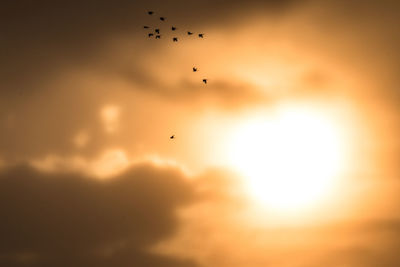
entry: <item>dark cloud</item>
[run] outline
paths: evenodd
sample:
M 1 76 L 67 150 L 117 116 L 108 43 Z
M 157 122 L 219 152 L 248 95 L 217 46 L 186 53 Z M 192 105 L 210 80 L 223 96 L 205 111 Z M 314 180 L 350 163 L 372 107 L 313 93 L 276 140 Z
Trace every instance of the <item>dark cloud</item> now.
M 90 0 L 81 2 L 61 1 L 56 2 L 47 0 L 35 1 L 24 0 L 19 2 L 11 1 L 3 2 L 0 17 L 0 27 L 2 33 L 0 47 L 2 64 L 0 68 L 0 80 L 3 93 L 10 93 L 16 90 L 31 90 L 46 83 L 66 68 L 75 68 L 97 63 L 105 45 L 114 38 L 121 36 L 130 36 L 134 39 L 143 37 L 142 26 L 150 20 L 146 15 L 146 10 L 151 9 L 166 15 L 170 19 L 181 25 L 208 25 L 218 21 L 222 21 L 233 14 L 239 9 L 242 10 L 261 5 L 272 12 L 286 8 L 295 1 L 288 0 L 282 1 L 244 1 L 233 0 L 229 2 L 225 1 L 169 1 L 167 6 L 162 0 L 148 1 L 130 1 L 126 0 L 112 1 L 96 1 Z M 143 50 L 143 46 L 139 41 L 132 51 L 136 54 Z
M 175 213 L 176 209 L 194 198 L 193 189 L 180 172 L 168 169 L 158 169 L 151 166 L 138 166 L 110 180 L 100 181 L 76 174 L 46 174 L 21 166 L 5 170 L 0 175 L 0 236 L 0 266 L 65 266 L 194 266 L 194 264 L 156 255 L 146 251 L 150 246 L 172 234 L 178 225 Z
M 132 47 L 132 52 L 138 60 L 143 53 L 147 53 L 154 45 L 143 41 L 143 23 L 150 22 L 145 10 L 151 9 L 164 14 L 173 21 L 180 25 L 190 26 L 203 31 L 217 25 L 229 25 L 234 28 L 235 23 L 242 23 L 250 11 L 264 12 L 269 15 L 284 13 L 306 3 L 313 3 L 308 0 L 273 0 L 263 1 L 259 0 L 243 1 L 239 0 L 221 1 L 184 1 L 174 0 L 167 3 L 160 0 L 144 1 L 130 1 L 126 0 L 112 1 L 103 0 L 99 1 L 89 0 L 81 2 L 40 0 L 36 1 L 23 0 L 18 2 L 10 1 L 3 2 L 0 19 L 1 31 L 0 53 L 2 62 L 0 69 L 1 94 L 14 94 L 15 92 L 28 91 L 43 87 L 59 74 L 68 69 L 95 68 L 102 64 L 111 73 L 120 71 L 104 59 L 104 50 L 109 42 L 122 36 L 129 36 L 135 43 Z M 392 69 L 396 69 L 398 60 L 391 60 L 399 56 L 395 49 L 399 41 L 393 31 L 395 27 L 394 18 L 399 5 L 395 1 L 387 0 L 378 5 L 375 1 L 363 1 L 361 6 L 359 1 L 328 1 L 320 7 L 325 8 L 325 12 L 315 13 L 316 22 L 323 30 L 339 32 L 345 23 L 357 32 L 363 31 L 370 32 L 370 38 L 377 38 L 382 46 L 369 43 L 361 50 L 375 49 L 380 50 L 379 55 L 389 61 L 393 61 Z M 138 83 L 143 83 L 141 65 L 138 71 L 134 69 L 132 79 L 137 79 Z M 340 14 L 341 18 L 339 23 L 333 18 Z M 360 53 L 359 57 L 365 58 L 365 53 Z

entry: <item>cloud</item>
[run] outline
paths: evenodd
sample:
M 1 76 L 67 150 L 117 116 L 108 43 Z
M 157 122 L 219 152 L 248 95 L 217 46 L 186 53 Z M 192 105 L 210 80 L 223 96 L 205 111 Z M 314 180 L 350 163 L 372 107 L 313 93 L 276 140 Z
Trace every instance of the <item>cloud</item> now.
M 171 266 L 195 266 L 193 263 L 149 253 L 149 248 L 157 242 L 173 234 L 178 226 L 176 210 L 183 205 L 190 203 L 194 198 L 193 188 L 182 174 L 172 169 L 159 169 L 146 164 L 130 169 L 115 178 L 105 181 L 101 181 L 73 173 L 44 173 L 25 166 L 17 166 L 3 170 L 0 174 L 0 233 L 0 265 L 5 266 L 156 266 L 162 267 Z
M 150 1 L 86 1 L 81 3 L 43 0 L 37 1 L 22 0 L 17 3 L 9 1 L 3 5 L 0 20 L 3 35 L 0 44 L 0 56 L 2 60 L 0 71 L 0 148 L 6 159 L 12 161 L 27 160 L 49 154 L 69 155 L 75 153 L 78 148 L 82 154 L 95 154 L 106 147 L 115 145 L 114 138 L 132 125 L 142 124 L 140 116 L 150 110 L 157 110 L 159 114 L 151 114 L 158 117 L 166 113 L 157 101 L 189 106 L 196 104 L 204 109 L 210 106 L 220 108 L 243 106 L 260 101 L 258 88 L 247 81 L 232 81 L 224 77 L 210 75 L 210 84 L 203 86 L 200 79 L 198 83 L 179 77 L 168 83 L 158 77 L 155 65 L 167 70 L 170 66 L 155 60 L 165 52 L 168 42 L 156 44 L 143 38 L 143 23 L 148 22 L 147 9 L 153 9 L 177 24 L 208 32 L 216 25 L 229 25 L 238 21 L 235 14 L 246 15 L 244 11 L 260 6 L 270 13 L 280 13 L 290 9 L 295 1 L 237 1 L 183 1 L 175 0 L 166 3 L 160 0 Z M 136 112 L 127 119 L 125 110 L 121 109 L 121 118 L 106 126 L 108 132 L 113 132 L 112 136 L 103 131 L 105 125 L 99 124 L 97 112 L 105 105 L 111 104 L 120 105 L 123 97 L 134 103 L 128 107 Z M 156 126 L 148 133 L 138 126 L 134 136 L 150 136 Z M 166 60 L 182 63 L 169 54 Z M 170 68 L 172 72 L 181 73 L 178 69 Z M 140 143 L 138 137 L 131 143 Z M 87 134 L 77 135 L 84 129 Z M 119 86 L 120 80 L 127 86 Z M 75 145 L 70 144 L 73 138 Z
M 116 148 L 103 151 L 97 158 L 86 158 L 79 155 L 68 157 L 62 157 L 55 155 L 48 155 L 43 158 L 29 161 L 30 165 L 39 170 L 47 172 L 55 172 L 59 171 L 74 172 L 79 172 L 98 178 L 109 178 L 121 173 L 133 165 L 133 160 L 128 157 L 124 150 Z
M 214 106 L 227 108 L 232 107 L 240 107 L 253 105 L 259 103 L 264 103 L 270 100 L 267 94 L 262 92 L 261 88 L 251 83 L 243 81 L 231 81 L 225 78 L 215 78 L 208 79 L 208 84 L 203 84 L 201 77 L 196 80 L 182 78 L 177 80 L 172 83 L 167 84 L 155 76 L 143 73 L 137 70 L 137 74 L 120 72 L 119 74 L 121 79 L 131 84 L 133 89 L 152 94 L 172 102 L 185 103 L 189 102 L 195 104 L 206 102 L 208 106 Z
M 0 46 L 0 50 L 4 53 L 0 70 L 2 93 L 11 93 L 16 90 L 29 91 L 52 79 L 65 69 L 88 64 L 96 65 L 103 50 L 109 41 L 120 36 L 142 36 L 142 23 L 148 19 L 145 14 L 146 10 L 153 9 L 180 23 L 192 25 L 208 25 L 222 20 L 235 14 L 232 10 L 241 10 L 261 6 L 272 12 L 278 12 L 287 8 L 295 1 L 290 0 L 280 1 L 243 1 L 233 0 L 228 3 L 224 1 L 188 1 L 184 3 L 178 0 L 170 1 L 167 6 L 162 0 L 148 1 L 132 1 L 122 0 L 110 2 L 106 1 L 87 1 L 80 3 L 65 1 L 56 2 L 45 0 L 35 2 L 24 0 L 17 3 L 10 1 L 4 4 L 0 24 L 6 26 L 2 28 L 3 36 Z M 140 55 L 139 51 L 144 49 L 143 44 L 135 45 L 136 55 Z

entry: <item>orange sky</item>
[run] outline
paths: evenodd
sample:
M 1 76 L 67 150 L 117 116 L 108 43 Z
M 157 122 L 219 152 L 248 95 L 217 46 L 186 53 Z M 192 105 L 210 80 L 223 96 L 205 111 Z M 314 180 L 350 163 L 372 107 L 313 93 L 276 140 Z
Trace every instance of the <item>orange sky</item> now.
M 0 17 L 2 28 L 0 80 L 0 214 L 3 219 L 0 223 L 0 266 L 224 266 L 337 267 L 399 266 L 400 260 L 398 255 L 400 229 L 399 200 L 400 186 L 398 160 L 400 147 L 398 106 L 399 4 L 395 1 L 318 1 L 314 0 L 256 1 L 85 1 L 81 3 L 24 0 L 6 3 Z M 160 40 L 149 39 L 143 25 L 160 27 L 162 36 Z M 186 36 L 186 30 L 206 34 L 204 39 Z M 178 28 L 175 34 L 169 30 L 171 24 Z M 157 16 L 166 16 L 167 22 L 160 22 Z M 171 38 L 179 34 L 179 42 L 173 43 Z M 145 14 L 149 9 L 157 12 L 152 16 Z M 198 67 L 198 72 L 192 73 L 192 66 Z

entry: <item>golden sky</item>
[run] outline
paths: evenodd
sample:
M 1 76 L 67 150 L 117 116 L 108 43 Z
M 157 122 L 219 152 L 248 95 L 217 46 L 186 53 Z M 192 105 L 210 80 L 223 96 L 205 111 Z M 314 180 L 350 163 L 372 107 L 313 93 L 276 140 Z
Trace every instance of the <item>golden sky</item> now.
M 395 267 L 400 265 L 400 170 L 398 166 L 400 149 L 399 86 L 400 38 L 398 33 L 400 9 L 398 1 L 318 0 L 142 1 L 74 1 L 5 1 L 0 12 L 0 266 L 92 266 L 301 267 Z M 148 38 L 147 34 L 157 26 L 161 31 L 161 39 Z

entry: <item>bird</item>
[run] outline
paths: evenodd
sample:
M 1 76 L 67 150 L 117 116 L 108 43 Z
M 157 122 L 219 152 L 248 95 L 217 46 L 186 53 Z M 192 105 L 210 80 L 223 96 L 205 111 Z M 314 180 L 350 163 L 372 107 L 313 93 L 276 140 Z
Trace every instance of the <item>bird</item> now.
M 188 35 L 192 35 L 193 33 L 189 31 L 187 33 Z
M 207 84 L 207 79 L 203 79 L 202 81 L 206 84 Z
M 149 26 L 145 26 L 142 28 L 146 29 L 149 29 Z
M 165 21 L 165 17 L 160 17 L 161 22 L 162 21 Z
M 178 38 L 176 37 L 174 37 L 173 40 L 173 42 L 178 42 Z
M 193 67 L 193 72 L 197 72 L 197 68 L 195 67 Z
M 155 37 L 156 39 L 160 39 L 162 37 L 160 35 L 156 35 Z
M 175 135 L 171 135 L 173 136 L 170 136 L 170 139 L 175 139 Z
M 149 33 L 148 36 L 149 37 L 151 37 L 155 35 L 153 33 Z
M 177 30 L 176 29 L 176 27 L 172 26 L 171 29 L 173 31 Z
M 155 12 L 152 11 L 148 11 L 148 14 L 151 15 Z
M 205 37 L 204 36 L 204 34 L 203 35 L 202 33 L 197 35 L 201 38 Z
M 160 30 L 159 29 L 155 29 L 155 31 L 158 35 L 160 32 Z

